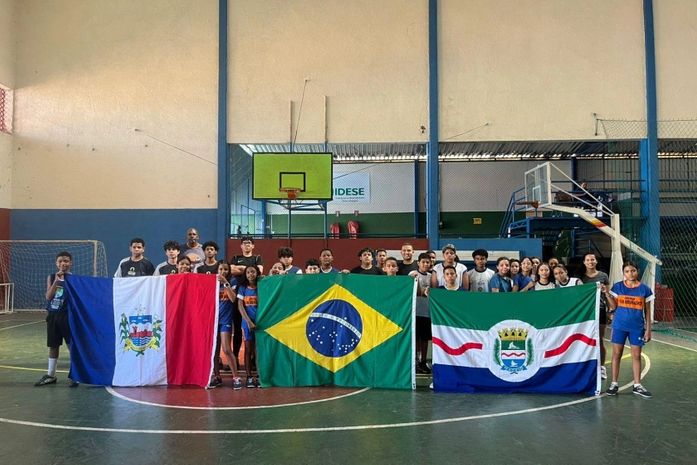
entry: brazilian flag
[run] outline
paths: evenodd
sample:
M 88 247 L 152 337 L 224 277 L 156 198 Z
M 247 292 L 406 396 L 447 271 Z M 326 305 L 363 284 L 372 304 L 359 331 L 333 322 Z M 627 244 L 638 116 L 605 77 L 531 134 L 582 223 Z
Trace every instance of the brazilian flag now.
M 412 278 L 404 276 L 375 276 L 335 273 L 331 274 L 269 276 L 259 281 L 259 306 L 256 323 L 256 332 L 261 384 L 268 386 L 310 386 L 330 384 L 349 387 L 371 387 L 409 389 L 413 388 L 413 313 L 415 284 Z

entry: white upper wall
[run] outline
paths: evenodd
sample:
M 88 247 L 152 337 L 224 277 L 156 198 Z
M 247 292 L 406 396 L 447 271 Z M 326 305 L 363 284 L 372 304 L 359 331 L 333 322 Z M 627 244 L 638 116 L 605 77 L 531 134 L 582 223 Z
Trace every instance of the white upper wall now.
M 326 123 L 328 141 L 336 142 L 425 141 L 428 135 L 419 128 L 428 125 L 428 2 L 409 0 L 229 0 L 229 124 L 228 141 L 236 143 L 287 143 L 290 139 L 290 101 L 294 101 L 293 133 L 296 127 L 305 78 L 308 78 L 296 142 L 323 142 L 325 138 L 325 122 L 324 97 L 327 97 Z
M 218 17 L 217 0 L 202 0 L 195 4 L 186 0 L 89 0 L 65 0 L 58 2 L 23 0 L 16 5 L 18 14 L 13 208 L 215 208 L 217 204 L 217 51 Z
M 15 33 L 16 29 L 15 0 L 0 0 L 0 84 L 13 89 L 15 84 L 16 50 Z M 10 208 L 12 201 L 12 158 L 13 136 L 0 132 L 0 208 Z
M 697 55 L 694 48 L 697 43 L 697 0 L 654 0 L 654 20 L 656 52 L 658 115 L 658 120 L 697 119 L 697 87 L 694 82 L 697 71 Z M 697 137 L 695 133 L 688 134 L 674 133 L 664 135 L 668 137 Z
M 645 119 L 644 42 L 642 0 L 440 0 L 439 5 L 440 140 L 574 140 L 595 138 L 594 112 L 599 118 Z M 419 129 L 428 125 L 428 2 L 411 0 L 353 1 L 285 0 L 230 0 L 230 97 L 229 142 L 287 142 L 295 130 L 304 79 L 308 79 L 297 142 L 324 142 L 324 96 L 327 96 L 327 135 L 329 142 L 400 141 L 424 141 L 429 133 Z M 290 100 L 295 104 L 291 128 Z
M 644 38 L 641 0 L 440 0 L 439 5 L 441 140 L 573 140 L 594 138 L 594 112 L 602 118 L 645 119 L 644 80 Z
M 15 81 L 16 43 L 16 18 L 15 14 L 16 10 L 16 0 L 0 0 L 0 83 L 10 88 L 14 87 Z

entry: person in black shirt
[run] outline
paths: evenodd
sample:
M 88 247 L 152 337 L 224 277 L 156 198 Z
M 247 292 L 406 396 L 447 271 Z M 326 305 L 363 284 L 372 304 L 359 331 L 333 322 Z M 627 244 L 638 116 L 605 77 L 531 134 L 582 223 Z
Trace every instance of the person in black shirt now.
M 247 266 L 255 266 L 259 269 L 259 274 L 263 274 L 263 263 L 261 255 L 253 255 L 254 247 L 254 239 L 250 236 L 242 236 L 240 245 L 242 254 L 233 256 L 230 262 L 231 275 L 240 282 L 245 277 L 244 273 Z M 242 317 L 239 311 L 233 311 L 233 352 L 235 359 L 239 360 L 239 353 L 242 342 L 242 330 L 241 325 Z
M 412 243 L 404 243 L 401 247 L 400 252 L 403 260 L 398 261 L 398 275 L 409 275 L 413 272 L 418 271 L 418 265 L 417 261 L 413 258 L 414 250 Z
M 47 373 L 33 385 L 42 386 L 57 383 L 56 370 L 60 347 L 64 340 L 69 347 L 71 343 L 71 336 L 68 319 L 67 298 L 64 287 L 65 283 L 65 276 L 69 274 L 72 263 L 72 255 L 64 250 L 56 255 L 56 265 L 57 271 L 47 277 L 46 304 L 46 309 L 48 313 L 46 318 L 47 326 L 48 366 Z M 76 387 L 78 383 L 69 379 L 69 387 Z
M 360 265 L 352 269 L 350 272 L 356 274 L 361 274 L 384 275 L 383 270 L 373 265 L 373 254 L 371 248 L 364 248 L 359 251 L 358 256 L 360 259 Z
M 167 260 L 159 264 L 152 275 L 159 276 L 157 275 L 177 274 L 177 262 L 180 252 L 180 247 L 179 243 L 173 240 L 169 240 L 164 243 L 163 247 Z
M 262 274 L 263 272 L 263 263 L 261 255 L 253 255 L 254 247 L 254 239 L 250 236 L 242 236 L 240 245 L 242 254 L 233 256 L 230 262 L 231 268 L 231 274 L 239 280 L 244 276 L 244 271 L 248 265 L 256 265 Z
M 217 254 L 219 250 L 217 243 L 213 241 L 207 241 L 202 245 L 204 252 L 205 256 L 205 260 L 201 264 L 196 267 L 196 272 L 202 274 L 218 274 L 219 261 L 217 258 Z
M 130 246 L 131 256 L 125 258 L 120 262 L 114 275 L 114 277 L 129 277 L 152 276 L 155 270 L 153 264 L 144 256 L 145 242 L 142 238 L 133 238 L 130 242 Z

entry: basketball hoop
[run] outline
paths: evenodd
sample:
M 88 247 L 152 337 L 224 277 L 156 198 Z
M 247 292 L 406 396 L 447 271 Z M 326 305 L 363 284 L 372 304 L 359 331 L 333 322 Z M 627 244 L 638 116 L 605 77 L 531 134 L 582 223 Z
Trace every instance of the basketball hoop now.
M 537 210 L 539 207 L 539 201 L 519 201 L 521 202 L 516 202 L 516 205 L 520 205 L 531 206 L 532 208 Z
M 295 187 L 285 187 L 283 188 L 279 188 L 279 191 L 284 193 L 286 194 L 289 201 L 296 200 L 298 192 L 300 191 L 300 189 Z

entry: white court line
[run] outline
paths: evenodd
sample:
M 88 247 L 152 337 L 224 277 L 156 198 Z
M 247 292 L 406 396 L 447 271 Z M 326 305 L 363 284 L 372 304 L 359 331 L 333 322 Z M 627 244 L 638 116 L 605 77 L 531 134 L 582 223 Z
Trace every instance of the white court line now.
M 0 328 L 0 331 L 2 331 L 15 328 L 31 325 L 44 322 L 46 320 L 39 320 L 28 323 L 25 323 L 23 324 Z
M 682 349 L 694 352 L 697 352 L 697 349 L 695 349 L 687 347 L 677 344 L 659 340 L 653 337 L 652 337 L 651 341 L 648 342 L 654 341 L 663 344 L 678 348 L 682 348 Z
M 437 420 L 388 424 L 333 427 L 299 428 L 262 430 L 154 430 L 86 427 L 59 425 L 10 419 L 0 417 L 0 423 L 4 423 L 53 429 L 64 430 L 121 433 L 150 434 L 267 434 L 290 433 L 343 431 L 374 429 L 383 429 L 431 425 L 508 416 L 555 409 L 596 400 L 606 397 L 606 393 L 601 395 L 549 406 L 502 413 L 460 417 Z M 643 379 L 650 369 L 651 364 L 650 359 L 643 351 L 642 356 L 646 363 L 639 378 Z M 696 350 L 677 344 L 667 343 L 663 341 L 656 341 L 690 351 Z M 623 391 L 634 385 L 632 381 L 620 387 L 619 391 Z
M 256 409 L 262 409 L 284 407 L 310 404 L 335 400 L 348 397 L 365 392 L 371 388 L 367 387 L 354 392 L 328 398 L 290 403 L 270 405 L 241 406 L 219 407 L 182 406 L 162 404 L 138 400 L 125 396 L 117 392 L 111 387 L 106 387 L 106 390 L 109 394 L 126 401 L 151 406 L 165 408 L 200 410 L 233 410 Z
M 322 427 L 296 428 L 257 430 L 158 430 L 90 427 L 60 425 L 0 418 L 0 423 L 6 423 L 27 426 L 41 427 L 62 430 L 86 431 L 95 432 L 149 434 L 266 434 L 293 433 L 326 432 L 347 431 L 400 428 L 443 424 L 474 420 L 494 418 L 545 411 L 584 403 L 604 398 L 606 394 L 547 406 L 489 414 L 476 415 L 436 420 L 418 421 L 387 424 L 358 425 L 352 426 Z M 649 357 L 642 353 L 646 363 L 641 375 L 642 379 L 650 369 L 651 364 Z M 630 382 L 620 387 L 620 392 L 632 386 L 634 382 Z
M 34 371 L 45 372 L 47 368 L 33 368 L 16 366 L 4 365 L 0 365 L 0 369 L 22 370 L 25 371 Z M 66 370 L 56 370 L 57 373 L 67 373 L 70 371 Z

